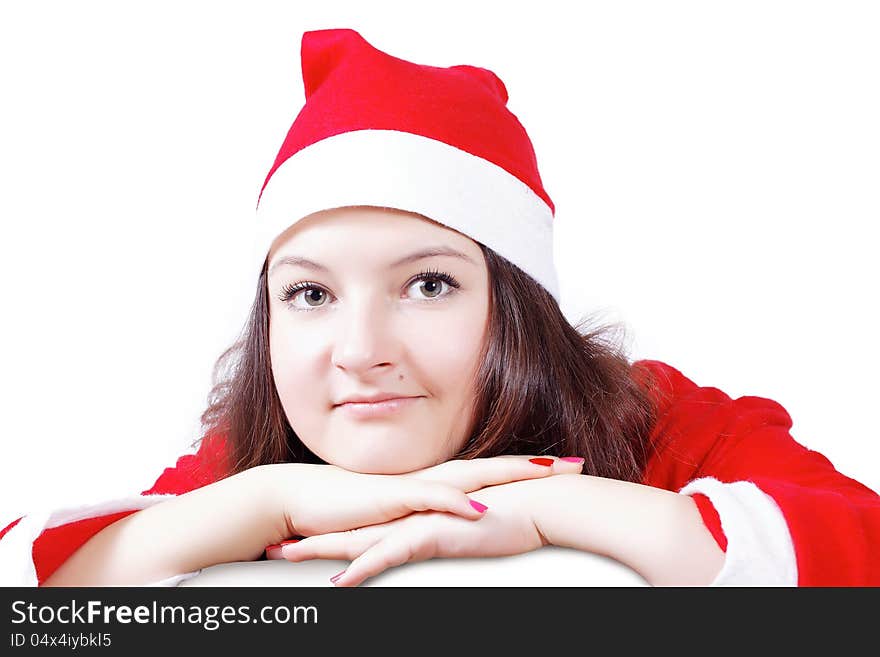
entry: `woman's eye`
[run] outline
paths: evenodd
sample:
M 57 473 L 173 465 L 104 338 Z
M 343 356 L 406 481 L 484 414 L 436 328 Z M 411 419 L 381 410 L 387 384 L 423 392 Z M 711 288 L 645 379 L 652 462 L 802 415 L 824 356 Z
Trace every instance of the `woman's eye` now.
M 458 281 L 451 275 L 444 272 L 434 271 L 421 272 L 407 287 L 407 290 L 417 288 L 416 300 L 428 300 L 448 296 L 460 287 Z M 310 282 L 302 282 L 285 286 L 278 299 L 298 311 L 309 311 L 322 307 L 328 294 L 324 289 Z M 304 304 L 295 303 L 299 296 L 303 298 Z M 448 288 L 444 293 L 444 285 Z
M 326 292 L 319 288 L 313 287 L 308 287 L 303 290 L 304 294 L 302 295 L 307 305 L 311 307 L 317 307 L 321 305 L 323 300 L 326 296 Z
M 435 270 L 428 270 L 420 273 L 409 287 L 411 288 L 417 286 L 421 300 L 445 297 L 454 293 L 460 288 L 460 284 L 454 276 L 448 273 Z M 448 288 L 446 292 L 442 291 L 444 285 Z
M 278 299 L 286 303 L 296 310 L 307 310 L 321 306 L 324 298 L 328 294 L 322 289 L 311 284 L 301 283 L 294 285 L 286 285 Z M 305 301 L 306 307 L 296 303 L 295 300 L 301 296 Z
M 421 295 L 425 295 L 421 298 L 434 298 L 442 296 L 442 290 L 444 285 L 449 286 L 449 284 L 438 278 L 423 278 L 417 280 L 410 285 L 410 289 L 417 289 L 420 296 Z

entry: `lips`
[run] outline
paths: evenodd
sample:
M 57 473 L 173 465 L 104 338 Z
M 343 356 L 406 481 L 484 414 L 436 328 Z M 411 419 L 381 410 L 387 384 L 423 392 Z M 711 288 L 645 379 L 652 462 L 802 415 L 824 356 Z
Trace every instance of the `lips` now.
M 339 406 L 347 404 L 363 404 L 376 403 L 398 399 L 408 399 L 418 397 L 391 393 L 378 393 L 374 395 L 358 395 L 352 396 L 345 400 L 334 405 Z
M 414 397 L 397 397 L 375 402 L 346 402 L 336 406 L 335 410 L 351 419 L 360 420 L 369 420 L 390 419 L 398 417 L 408 409 L 414 408 L 419 400 L 425 396 L 416 396 Z

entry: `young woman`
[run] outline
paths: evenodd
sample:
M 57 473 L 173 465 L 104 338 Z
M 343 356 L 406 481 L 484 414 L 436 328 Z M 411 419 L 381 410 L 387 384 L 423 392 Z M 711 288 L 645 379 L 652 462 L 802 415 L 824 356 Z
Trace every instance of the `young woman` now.
M 306 100 L 266 178 L 257 209 L 256 295 L 245 333 L 217 362 L 223 372 L 202 419 L 205 431 L 196 453 L 183 456 L 141 495 L 21 517 L 0 532 L 0 562 L 4 583 L 40 585 L 177 584 L 213 564 L 266 558 L 351 560 L 333 583 L 353 587 L 393 565 L 427 558 L 513 555 L 553 544 L 611 556 L 656 585 L 880 585 L 880 496 L 790 437 L 791 418 L 779 403 L 752 395 L 733 399 L 716 388 L 699 386 L 673 367 L 656 360 L 629 361 L 598 331 L 570 325 L 561 312 L 552 249 L 553 203 L 543 188 L 530 139 L 507 105 L 507 88 L 493 72 L 474 66 L 433 67 L 409 62 L 379 51 L 351 29 L 305 32 L 301 50 Z

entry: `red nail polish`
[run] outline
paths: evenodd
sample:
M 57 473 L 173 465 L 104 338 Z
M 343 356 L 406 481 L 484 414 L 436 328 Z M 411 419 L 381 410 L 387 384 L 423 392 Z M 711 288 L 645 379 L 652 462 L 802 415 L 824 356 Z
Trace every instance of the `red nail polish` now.
M 483 512 L 488 508 L 487 506 L 480 503 L 474 500 L 470 500 L 470 503 L 473 508 L 482 513 Z
M 567 457 L 561 457 L 561 460 L 571 462 L 582 463 L 584 462 L 584 458 L 580 457 L 571 456 Z
M 280 546 L 284 546 L 285 545 L 299 542 L 299 541 L 303 539 L 291 539 L 293 540 L 288 540 L 280 542 Z
M 553 459 L 547 458 L 530 458 L 529 461 L 536 464 L 546 466 L 552 466 Z
M 266 546 L 265 551 L 268 552 L 268 551 L 274 549 L 279 548 L 282 546 L 279 544 L 271 544 L 273 545 Z

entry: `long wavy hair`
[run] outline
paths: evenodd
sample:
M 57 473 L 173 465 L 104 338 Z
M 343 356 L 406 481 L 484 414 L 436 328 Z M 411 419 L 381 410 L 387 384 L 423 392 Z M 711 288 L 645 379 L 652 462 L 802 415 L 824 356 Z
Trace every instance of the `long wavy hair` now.
M 656 418 L 656 403 L 649 391 L 649 372 L 634 368 L 620 347 L 619 323 L 590 327 L 594 320 L 588 316 L 572 327 L 551 295 L 529 275 L 481 243 L 487 265 L 491 289 L 489 326 L 475 382 L 475 401 L 467 438 L 453 459 L 468 459 L 508 454 L 576 455 L 585 458 L 584 474 L 640 483 L 651 451 L 649 437 Z M 265 261 L 250 315 L 236 342 L 220 355 L 214 367 L 207 408 L 200 417 L 204 438 L 220 436 L 225 440 L 218 467 L 220 478 L 263 464 L 291 462 L 326 463 L 307 448 L 288 423 L 272 377 L 269 346 L 269 304 Z

